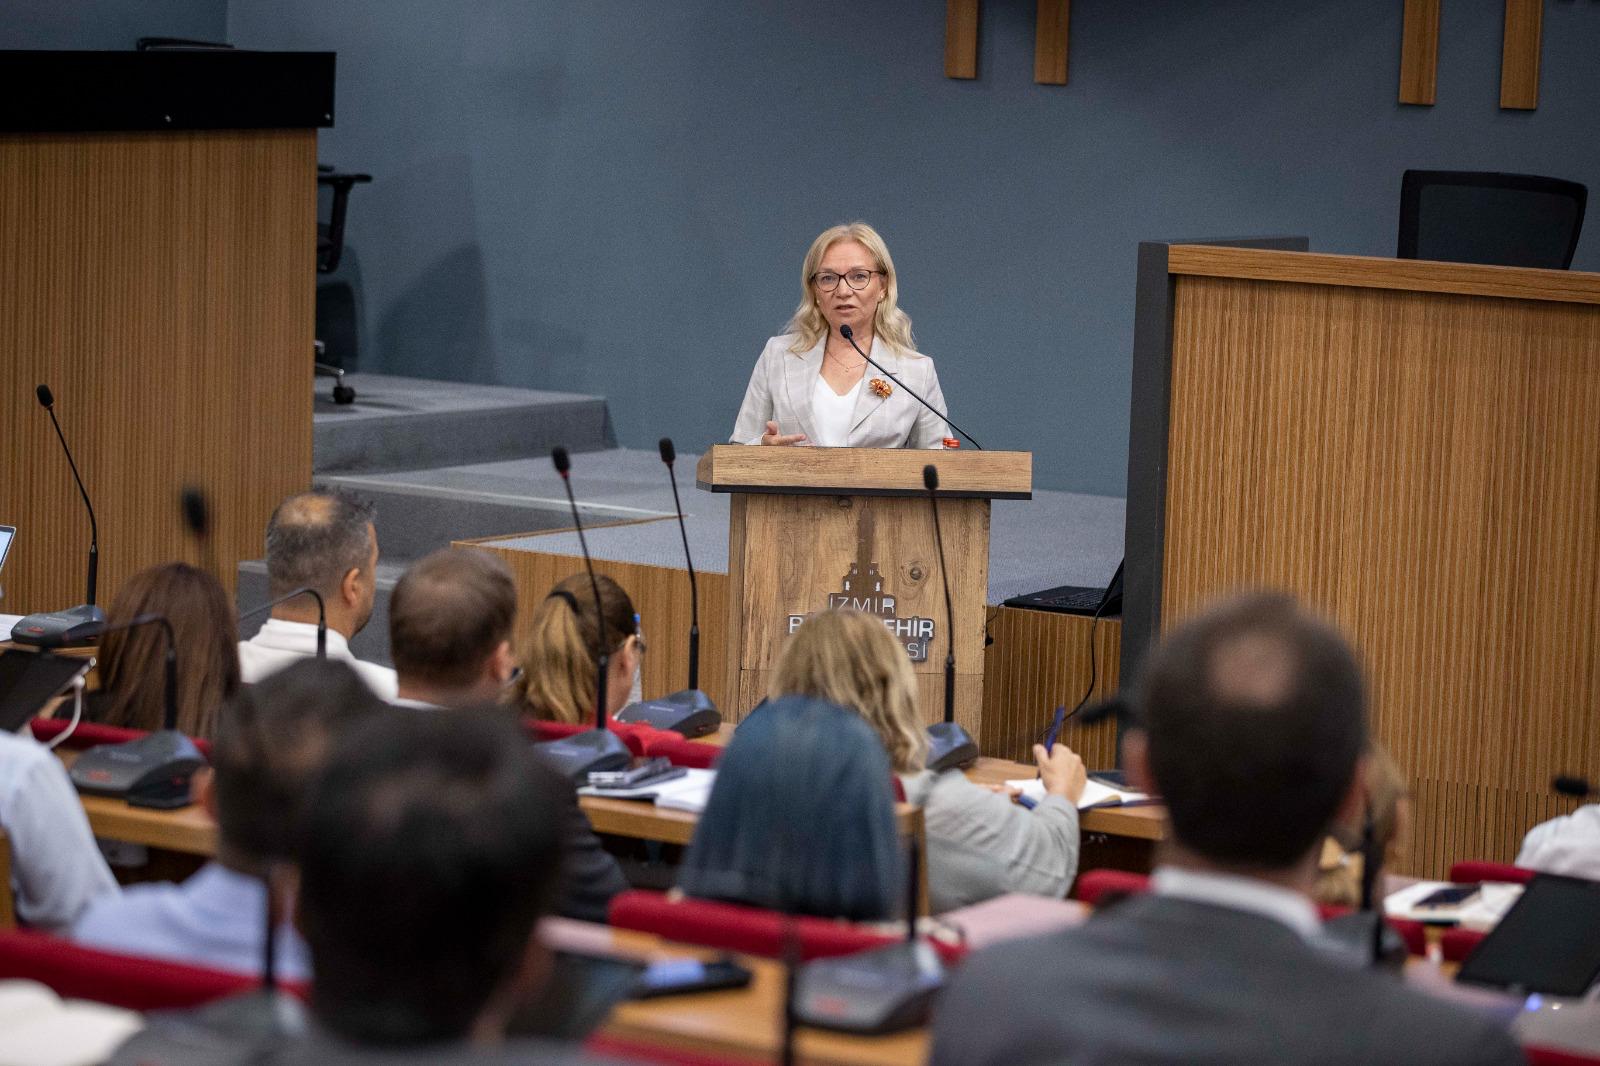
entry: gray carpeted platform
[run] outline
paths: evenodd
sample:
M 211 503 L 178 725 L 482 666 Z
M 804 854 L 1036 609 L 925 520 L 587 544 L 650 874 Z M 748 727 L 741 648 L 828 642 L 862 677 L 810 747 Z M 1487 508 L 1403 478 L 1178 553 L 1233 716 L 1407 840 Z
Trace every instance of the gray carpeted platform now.
M 575 453 L 601 450 L 615 444 L 605 401 L 597 396 L 354 373 L 345 379 L 358 393 L 354 405 L 336 405 L 327 398 L 326 378 L 317 383 L 313 418 L 314 468 L 318 473 L 365 472 L 468 464 L 547 454 L 558 443 Z
M 991 525 L 989 603 L 998 603 L 1012 596 L 1062 584 L 1104 586 L 1122 557 L 1125 501 L 1117 498 L 1039 490 L 1032 501 L 995 501 Z M 691 549 L 697 569 L 726 574 L 729 497 L 692 487 L 695 456 L 683 455 L 677 463 Z M 648 521 L 587 529 L 589 549 L 598 560 L 681 566 L 682 547 L 675 521 Z M 630 497 L 638 504 L 671 507 L 671 494 L 658 458 L 652 454 L 611 452 L 595 457 L 596 473 L 583 478 L 575 460 L 572 485 L 581 502 L 621 503 L 628 498 L 619 490 L 638 481 L 637 457 L 648 455 L 653 460 L 658 488 L 651 490 L 647 471 L 637 496 Z M 576 534 L 565 532 L 501 540 L 497 545 L 558 554 L 580 554 Z M 599 468 L 602 458 L 608 461 L 622 455 L 620 476 L 609 477 Z

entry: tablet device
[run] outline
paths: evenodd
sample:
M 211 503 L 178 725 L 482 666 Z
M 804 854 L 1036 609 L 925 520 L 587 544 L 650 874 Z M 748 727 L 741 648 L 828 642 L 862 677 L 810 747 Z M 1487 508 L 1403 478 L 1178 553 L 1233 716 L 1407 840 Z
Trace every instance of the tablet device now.
M 0 570 L 3 570 L 7 555 L 16 531 L 14 526 L 0 524 Z
M 1465 960 L 1456 978 L 1461 982 L 1511 990 L 1520 993 L 1532 992 L 1567 997 L 1581 997 L 1600 977 L 1600 882 L 1540 873 L 1525 888 L 1521 896 L 1493 930 Z
M 0 652 L 0 731 L 14 732 L 36 715 L 51 699 L 65 691 L 75 678 L 81 677 L 93 667 L 95 660 L 91 658 L 58 656 L 45 652 L 32 652 L 10 649 Z

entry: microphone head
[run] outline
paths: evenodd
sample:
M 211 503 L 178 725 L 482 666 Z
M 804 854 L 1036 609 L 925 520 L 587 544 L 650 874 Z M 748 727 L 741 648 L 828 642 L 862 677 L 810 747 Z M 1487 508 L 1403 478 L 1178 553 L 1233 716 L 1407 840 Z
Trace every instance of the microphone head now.
M 658 443 L 658 447 L 661 459 L 666 464 L 671 465 L 675 460 L 675 447 L 673 441 L 668 437 L 662 437 Z
M 853 338 L 853 330 L 851 326 L 847 324 L 840 324 L 839 331 L 841 336 L 848 340 Z
M 939 481 L 937 469 L 934 464 L 926 464 L 923 469 L 923 481 L 927 490 L 931 492 L 937 490 Z
M 36 394 L 38 401 L 44 408 L 48 409 L 53 406 L 53 393 L 47 384 L 40 384 L 36 386 Z
M 571 466 L 569 453 L 564 446 L 556 446 L 551 453 L 551 458 L 557 472 L 564 478 L 568 475 Z
M 1552 780 L 1552 789 L 1561 794 L 1578 798 L 1586 798 L 1592 794 L 1593 790 L 1588 780 L 1579 776 L 1559 775 Z
M 204 538 L 209 533 L 209 516 L 207 500 L 203 491 L 191 486 L 183 489 L 181 495 L 181 505 L 185 523 L 190 532 L 199 538 Z

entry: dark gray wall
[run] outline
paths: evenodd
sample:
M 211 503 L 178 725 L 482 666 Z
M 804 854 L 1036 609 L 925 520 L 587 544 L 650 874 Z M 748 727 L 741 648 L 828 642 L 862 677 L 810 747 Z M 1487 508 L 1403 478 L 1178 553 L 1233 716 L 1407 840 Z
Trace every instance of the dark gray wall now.
M 224 40 L 227 18 L 227 0 L 5 0 L 0 6 L 0 49 L 101 50 L 131 49 L 140 36 L 161 36 L 208 40 Z
M 368 369 L 607 394 L 624 444 L 645 445 L 667 432 L 687 451 L 726 436 L 756 353 L 797 303 L 799 257 L 826 224 L 863 217 L 883 230 L 894 252 L 921 348 L 936 357 L 953 414 L 989 446 L 1034 449 L 1039 485 L 1113 494 L 1124 492 L 1135 252 L 1139 239 L 1304 232 L 1317 250 L 1392 255 L 1400 174 L 1408 166 L 1521 170 L 1590 181 L 1600 178 L 1594 114 L 1600 83 L 1600 8 L 1564 0 L 1547 5 L 1542 106 L 1532 114 L 1498 110 L 1501 3 L 1469 0 L 1446 4 L 1438 107 L 1396 105 L 1401 5 L 1395 0 L 1215 0 L 1081 0 L 1074 4 L 1070 86 L 1032 85 L 1032 0 L 987 0 L 977 82 L 942 77 L 943 3 L 863 0 L 841 5 L 713 0 L 475 0 L 231 0 L 228 33 L 241 46 L 339 51 L 338 126 L 324 136 L 322 159 L 375 174 L 352 202 L 351 243 L 367 301 Z M 1578 267 L 1600 268 L 1593 235 L 1580 247 Z

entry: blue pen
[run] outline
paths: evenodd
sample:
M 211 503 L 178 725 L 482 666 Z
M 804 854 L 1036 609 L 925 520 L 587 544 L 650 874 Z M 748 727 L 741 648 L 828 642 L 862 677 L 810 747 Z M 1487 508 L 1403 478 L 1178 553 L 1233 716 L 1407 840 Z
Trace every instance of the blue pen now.
M 1054 718 L 1045 738 L 1044 743 L 1047 754 L 1051 753 L 1065 719 L 1066 711 L 1065 704 L 1056 707 Z
M 1017 803 L 1026 809 L 1033 810 L 1037 805 L 1036 801 L 1023 794 L 1019 794 L 1016 798 Z

